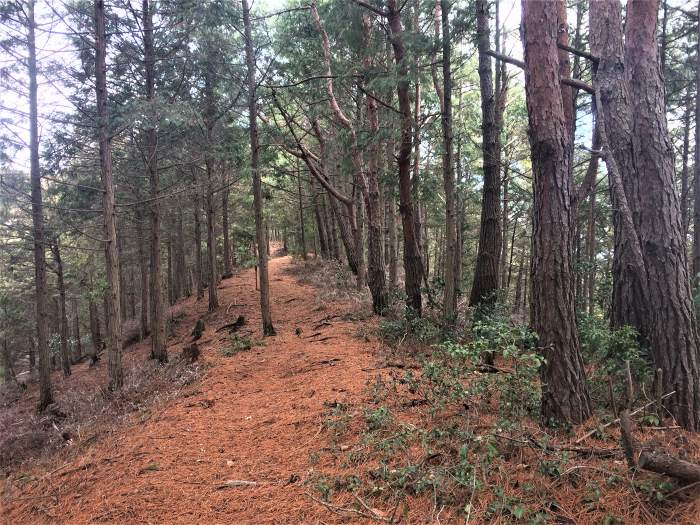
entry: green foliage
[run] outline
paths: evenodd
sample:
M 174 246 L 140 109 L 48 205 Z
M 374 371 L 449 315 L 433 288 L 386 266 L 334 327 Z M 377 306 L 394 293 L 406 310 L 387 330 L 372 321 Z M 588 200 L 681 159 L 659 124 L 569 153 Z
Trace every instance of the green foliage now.
M 502 426 L 511 426 L 524 416 L 538 412 L 540 399 L 539 371 L 544 359 L 534 351 L 536 336 L 524 326 L 514 325 L 505 317 L 494 314 L 483 317 L 472 326 L 472 340 L 465 344 L 446 342 L 439 346 L 432 359 L 425 363 L 424 376 L 430 383 L 433 399 L 447 401 L 468 401 L 472 404 L 476 398 L 489 401 L 493 393 L 499 392 L 499 414 Z M 513 369 L 501 370 L 497 373 L 483 373 L 484 355 L 491 353 L 497 358 L 501 358 Z
M 261 346 L 265 343 L 261 341 L 253 341 L 248 337 L 233 333 L 229 339 L 230 343 L 229 346 L 221 348 L 221 352 L 224 357 L 231 357 L 240 352 L 249 350 L 255 346 Z
M 380 321 L 379 330 L 382 338 L 391 344 L 399 344 L 409 338 L 413 341 L 422 344 L 432 344 L 436 343 L 441 339 L 443 332 L 438 323 L 428 317 L 419 317 L 411 315 L 407 315 L 396 319 L 384 319 Z
M 626 375 L 626 362 L 629 362 L 630 370 L 634 384 L 644 384 L 649 382 L 651 378 L 651 371 L 643 349 L 639 345 L 637 332 L 631 327 L 627 326 L 615 329 L 611 329 L 604 321 L 593 317 L 585 316 L 580 321 L 579 330 L 583 354 L 586 362 L 596 364 L 590 377 L 591 387 L 591 394 L 598 403 L 605 403 L 608 399 L 608 377 L 612 384 L 616 397 L 623 396 L 627 380 Z

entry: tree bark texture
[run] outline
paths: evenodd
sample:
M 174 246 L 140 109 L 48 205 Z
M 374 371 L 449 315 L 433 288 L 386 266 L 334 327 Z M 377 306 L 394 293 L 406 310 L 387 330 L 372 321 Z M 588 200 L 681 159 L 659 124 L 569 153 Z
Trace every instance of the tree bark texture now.
M 538 335 L 538 344 L 546 361 L 541 370 L 543 387 L 542 414 L 546 422 L 560 422 L 581 423 L 590 416 L 591 411 L 575 317 L 573 257 L 575 218 L 573 201 L 573 184 L 570 167 L 571 159 L 570 134 L 567 128 L 559 78 L 559 62 L 557 45 L 558 17 L 545 2 L 534 0 L 522 0 L 526 90 L 533 171 L 533 231 L 531 276 L 532 286 L 531 326 Z

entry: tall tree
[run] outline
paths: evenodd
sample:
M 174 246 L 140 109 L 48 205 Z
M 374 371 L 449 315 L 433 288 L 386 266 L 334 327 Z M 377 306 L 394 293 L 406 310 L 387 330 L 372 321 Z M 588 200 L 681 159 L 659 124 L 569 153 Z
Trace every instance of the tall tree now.
M 158 168 L 156 119 L 155 74 L 155 56 L 153 40 L 153 7 L 150 0 L 142 0 L 142 24 L 146 97 L 149 110 L 147 118 L 149 124 L 146 130 L 146 145 L 144 158 L 150 187 L 151 249 L 150 256 L 150 295 L 152 303 L 151 310 L 152 314 L 151 325 L 151 357 L 162 363 L 167 361 L 167 355 L 165 321 L 165 311 L 162 282 L 161 240 L 160 223 L 160 178 Z
M 263 202 L 261 178 L 259 167 L 259 143 L 257 121 L 257 109 L 255 73 L 256 67 L 249 7 L 248 0 L 242 0 L 242 5 L 246 54 L 249 122 L 251 157 L 251 171 L 253 179 L 253 191 L 255 215 L 256 240 L 258 248 L 258 260 L 260 287 L 260 299 L 263 333 L 266 337 L 276 335 L 272 320 L 270 301 L 268 262 L 267 244 L 263 211 Z
M 547 3 L 536 0 L 522 0 L 526 89 L 533 175 L 533 232 L 531 273 L 532 289 L 531 326 L 538 336 L 538 344 L 545 359 L 541 372 L 543 386 L 542 415 L 546 422 L 559 421 L 579 423 L 590 417 L 591 410 L 576 324 L 573 270 L 573 236 L 575 216 L 572 205 L 573 185 L 570 167 L 571 159 L 570 134 L 567 128 L 559 76 L 559 61 L 557 44 L 558 20 L 556 11 L 550 9 Z
M 47 301 L 46 257 L 45 253 L 46 247 L 44 225 L 39 148 L 38 113 L 38 91 L 37 72 L 35 4 L 34 0 L 27 0 L 27 32 L 29 92 L 30 120 L 30 167 L 34 256 L 35 288 L 37 347 L 39 362 L 39 377 L 40 391 L 38 409 L 42 411 L 53 402 L 53 397 L 50 373 L 50 362 L 47 331 Z
M 452 48 L 450 31 L 449 12 L 450 0 L 440 0 L 442 36 L 442 55 L 443 89 L 441 119 L 443 145 L 442 160 L 443 182 L 445 197 L 445 235 L 446 249 L 444 273 L 445 281 L 443 315 L 448 322 L 453 322 L 457 314 L 457 294 L 459 286 L 458 257 L 455 177 L 454 170 L 452 92 L 451 52 Z
M 112 160 L 109 104 L 107 88 L 105 10 L 104 0 L 94 0 L 95 42 L 95 67 L 99 152 L 103 193 L 103 217 L 104 221 L 106 270 L 108 286 L 107 300 L 109 319 L 107 323 L 107 340 L 109 385 L 112 390 L 120 389 L 123 385 L 122 350 L 122 334 L 119 271 L 119 257 L 116 227 L 115 197 Z
M 496 107 L 493 87 L 491 57 L 487 55 L 490 45 L 489 12 L 487 0 L 477 0 L 477 37 L 482 117 L 482 133 L 483 181 L 481 219 L 478 250 L 470 299 L 470 305 L 477 306 L 481 304 L 490 305 L 495 302 L 498 288 L 498 274 L 502 237 L 499 213 L 500 209 L 500 165 L 496 119 Z
M 682 229 L 680 207 L 675 185 L 674 155 L 667 127 L 664 84 L 661 69 L 656 31 L 659 4 L 658 0 L 630 0 L 627 5 L 625 28 L 625 62 L 630 88 L 633 119 L 633 151 L 638 192 L 628 194 L 637 211 L 637 228 L 644 254 L 648 278 L 647 286 L 650 296 L 654 298 L 654 306 L 647 309 L 647 324 L 652 327 L 652 348 L 655 364 L 663 370 L 663 384 L 661 388 L 665 393 L 676 389 L 676 394 L 667 399 L 668 408 L 680 425 L 689 429 L 700 430 L 700 359 L 695 312 L 688 273 L 685 241 Z

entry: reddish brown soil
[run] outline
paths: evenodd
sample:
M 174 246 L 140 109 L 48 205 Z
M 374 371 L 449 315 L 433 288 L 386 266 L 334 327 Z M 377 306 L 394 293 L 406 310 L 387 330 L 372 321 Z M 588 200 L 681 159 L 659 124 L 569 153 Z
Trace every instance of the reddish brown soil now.
M 143 423 L 134 418 L 70 463 L 56 459 L 55 472 L 32 472 L 39 480 L 5 488 L 2 515 L 3 523 L 22 524 L 51 523 L 199 523 L 310 523 L 335 522 L 341 518 L 309 499 L 304 481 L 313 471 L 309 455 L 320 447 L 325 402 L 351 402 L 360 395 L 371 372 L 362 372 L 373 363 L 374 346 L 349 335 L 354 326 L 335 317 L 331 325 L 313 329 L 326 316 L 347 314 L 349 305 L 321 303 L 314 288 L 298 284 L 297 279 L 280 271 L 291 263 L 290 257 L 271 260 L 271 284 L 275 325 L 278 335 L 232 357 L 224 357 L 219 350 L 229 344 L 226 330 L 215 334 L 215 329 L 243 314 L 248 321 L 242 332 L 251 332 L 252 341 L 261 340 L 259 307 L 253 272 L 249 270 L 222 282 L 220 289 L 220 310 L 208 316 L 206 301 L 187 300 L 187 313 L 174 340 L 183 340 L 198 316 L 205 316 L 206 330 L 201 340 L 202 359 L 211 365 L 205 378 L 176 399 L 154 409 L 152 417 Z M 256 483 L 221 488 L 229 479 Z M 305 339 L 318 331 L 323 334 L 310 339 L 333 337 L 319 343 Z M 181 341 L 168 348 L 173 356 L 183 346 Z M 67 381 L 77 381 L 84 370 L 79 370 Z M 132 352 L 143 357 L 147 345 Z
M 122 421 L 91 429 L 59 454 L 21 464 L 5 482 L 0 502 L 0 522 L 14 525 L 47 523 L 180 524 L 305 524 L 370 523 L 369 512 L 380 520 L 414 524 L 466 523 L 462 506 L 442 510 L 429 494 L 409 496 L 400 508 L 378 498 L 366 509 L 347 492 L 335 491 L 330 509 L 311 499 L 321 497 L 316 483 L 322 475 L 343 477 L 353 473 L 365 479 L 368 470 L 377 466 L 375 457 L 361 464 L 346 462 L 349 452 L 369 449 L 363 441 L 362 417 L 355 417 L 344 430 L 333 429 L 331 407 L 341 403 L 355 416 L 379 406 L 371 391 L 376 382 L 386 385 L 387 398 L 382 401 L 400 421 L 431 428 L 430 407 L 411 404 L 413 397 L 398 380 L 403 371 L 387 369 L 388 362 L 406 359 L 407 355 L 392 353 L 371 338 L 358 336 L 376 325 L 375 319 L 351 322 L 345 314 L 357 313 L 359 303 L 348 294 L 324 298 L 320 289 L 300 283 L 299 278 L 286 270 L 293 266 L 290 257 L 271 260 L 273 315 L 278 335 L 261 340 L 258 298 L 252 269 L 220 284 L 220 310 L 208 315 L 206 300 L 187 299 L 177 307 L 184 314 L 168 347 L 173 360 L 186 342 L 197 319 L 204 316 L 207 328 L 200 342 L 203 361 L 210 365 L 203 378 L 170 397 Z M 630 472 L 621 455 L 609 460 L 571 455 L 560 479 L 553 480 L 538 473 L 538 462 L 554 459 L 548 454 L 504 441 L 503 450 L 513 445 L 509 460 L 497 459 L 495 472 L 488 481 L 490 489 L 498 487 L 510 494 L 523 496 L 520 487 L 530 484 L 536 488 L 527 503 L 536 508 L 556 500 L 556 510 L 548 513 L 555 523 L 600 524 L 607 513 L 622 516 L 627 524 L 660 522 L 647 507 L 647 497 L 631 487 L 631 479 L 662 480 L 654 475 Z M 699 460 L 700 438 L 678 431 L 649 430 L 637 437 Z M 669 503 L 661 523 L 700 524 L 700 501 L 691 494 Z M 103 362 L 96 370 L 80 364 L 69 379 L 54 378 L 58 392 L 103 385 L 106 381 Z M 215 330 L 243 314 L 248 323 L 238 332 L 261 344 L 226 358 L 221 352 L 232 344 L 226 331 Z M 494 490 L 484 490 L 475 496 L 470 523 L 512 523 L 507 513 L 495 516 L 486 510 L 494 500 Z M 493 431 L 494 411 L 472 419 L 459 408 L 453 417 L 487 434 Z M 127 364 L 147 360 L 149 341 L 130 348 L 124 357 Z M 409 447 L 394 458 L 416 464 L 426 461 L 423 448 Z M 585 500 L 589 480 L 604 488 L 599 510 Z M 20 402 L 18 413 L 23 417 L 32 412 L 37 395 L 30 391 Z M 535 437 L 545 437 L 536 422 L 522 421 Z M 615 447 L 615 441 L 590 439 L 583 445 Z M 606 481 L 612 472 L 627 482 L 608 487 Z M 575 437 L 596 426 L 594 420 L 574 430 Z M 366 515 L 353 514 L 353 507 Z M 330 282 L 321 289 L 333 289 Z

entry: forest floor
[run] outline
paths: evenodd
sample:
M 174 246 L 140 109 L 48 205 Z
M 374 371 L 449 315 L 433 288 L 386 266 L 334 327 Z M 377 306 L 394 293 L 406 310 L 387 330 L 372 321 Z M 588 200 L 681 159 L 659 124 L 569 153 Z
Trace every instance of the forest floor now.
M 495 496 L 474 499 L 473 494 L 450 511 L 439 505 L 434 491 L 416 495 L 415 486 L 404 481 L 407 492 L 401 504 L 360 491 L 353 496 L 351 484 L 366 478 L 368 467 L 379 468 L 384 463 L 363 454 L 373 447 L 391 448 L 430 411 L 425 402 L 408 393 L 398 373 L 418 367 L 376 338 L 377 319 L 367 314 L 367 302 L 351 294 L 331 294 L 329 286 L 315 287 L 291 257 L 276 257 L 270 262 L 273 315 L 277 336 L 262 339 L 254 270 L 245 270 L 219 284 L 220 309 L 208 314 L 206 300 L 186 299 L 168 348 L 172 362 L 190 341 L 190 332 L 200 316 L 206 323 L 199 345 L 205 367 L 200 378 L 179 388 L 178 392 L 107 427 L 93 429 L 42 461 L 26 461 L 7 474 L 0 503 L 0 522 L 9 524 L 66 523 L 73 524 L 114 523 L 212 524 L 437 523 L 497 523 L 545 523 L 532 514 L 520 513 L 516 505 L 493 512 Z M 611 467 L 597 459 L 575 460 L 585 465 L 559 474 L 568 478 L 565 483 L 554 482 L 527 466 L 537 453 L 518 447 L 498 468 L 505 492 L 527 481 L 544 485 L 531 497 L 547 509 L 547 523 L 601 523 L 603 514 L 590 508 L 599 502 L 586 499 L 588 471 L 606 480 Z M 638 496 L 612 487 L 607 505 L 638 522 L 655 523 Z M 79 365 L 68 380 L 59 380 L 59 389 L 104 379 L 104 360 L 95 368 Z M 372 442 L 373 433 L 362 433 L 365 423 L 377 429 L 388 417 L 378 398 L 391 405 L 390 411 L 402 421 L 398 433 L 393 431 Z M 676 511 L 666 513 L 669 523 L 696 523 L 700 507 L 686 500 Z M 435 462 L 444 452 L 427 453 L 408 445 L 402 457 L 414 457 L 416 468 Z M 149 341 L 128 348 L 125 361 L 147 359 Z M 220 329 L 241 315 L 247 320 L 234 336 Z M 621 457 L 613 461 L 617 472 L 628 470 Z M 473 469 L 469 482 L 476 487 L 477 475 Z M 472 428 L 488 428 L 488 421 L 481 421 Z M 570 485 L 579 473 L 580 487 Z

